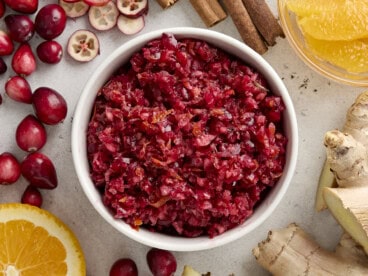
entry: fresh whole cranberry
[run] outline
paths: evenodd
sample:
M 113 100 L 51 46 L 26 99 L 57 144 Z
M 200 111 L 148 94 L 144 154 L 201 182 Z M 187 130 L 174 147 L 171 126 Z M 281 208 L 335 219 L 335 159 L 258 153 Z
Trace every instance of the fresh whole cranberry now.
M 27 155 L 21 164 L 21 172 L 24 178 L 29 181 L 30 185 L 42 189 L 53 189 L 57 187 L 58 183 L 56 171 L 54 166 L 51 160 L 45 155 L 39 152 L 34 152 Z
M 16 142 L 19 147 L 23 150 L 29 152 L 36 151 L 42 148 L 45 144 L 47 140 L 47 136 L 45 128 L 41 122 L 33 115 L 28 115 L 20 122 L 16 130 Z
M 13 41 L 20 42 L 20 43 L 28 41 L 33 37 L 34 33 L 34 24 L 32 20 L 27 15 L 15 14 L 8 14 L 4 19 L 6 25 L 9 32 L 9 35 Z
M 36 16 L 35 20 L 35 24 L 36 32 L 43 38 L 47 40 L 51 40 L 59 36 L 65 29 L 67 16 L 64 10 L 60 5 L 56 4 L 48 4 L 40 9 Z
M 32 91 L 29 82 L 24 78 L 20 76 L 16 75 L 11 77 L 6 81 L 5 86 L 5 91 L 8 96 L 12 99 L 16 101 L 28 104 L 32 104 Z
M 63 53 L 62 46 L 56 41 L 45 41 L 38 45 L 38 46 L 36 50 L 39 58 L 42 62 L 50 64 L 54 64 L 59 63 L 62 57 Z
M 33 105 L 34 110 L 39 120 L 44 123 L 49 125 L 53 125 L 57 124 L 61 122 L 65 119 L 67 112 L 67 104 L 63 96 L 56 91 L 50 88 L 46 87 L 38 87 L 34 92 L 32 97 Z
M 10 55 L 13 51 L 14 50 L 14 46 L 13 42 L 10 37 L 7 33 L 1 30 L 0 31 L 0 56 Z
M 12 154 L 8 152 L 3 152 L 5 153 L 0 154 L 0 184 L 3 185 L 8 185 L 13 183 L 17 181 L 19 178 L 21 174 L 21 167 L 18 161 L 13 154 Z
M 38 8 L 38 0 L 4 0 L 7 6 L 14 10 L 15 11 L 22 13 L 31 14 L 35 12 Z
M 33 73 L 36 69 L 36 60 L 32 50 L 31 47 L 28 42 L 27 42 L 20 44 L 14 55 L 13 55 L 11 64 L 14 71 L 18 74 L 23 76 L 27 76 Z
M 23 193 L 21 200 L 21 203 L 26 204 L 32 205 L 37 207 L 41 207 L 43 200 L 41 192 L 35 187 L 31 185 L 28 185 L 26 189 Z
M 152 272 L 153 276 L 173 276 L 177 268 L 177 263 L 175 258 L 173 254 L 169 251 L 160 249 L 153 248 L 148 251 L 148 252 L 146 256 L 146 259 L 151 272 Z
M 110 270 L 109 276 L 138 276 L 138 271 L 137 267 L 135 263 L 132 259 L 127 258 L 123 258 L 116 261 L 115 261 Z

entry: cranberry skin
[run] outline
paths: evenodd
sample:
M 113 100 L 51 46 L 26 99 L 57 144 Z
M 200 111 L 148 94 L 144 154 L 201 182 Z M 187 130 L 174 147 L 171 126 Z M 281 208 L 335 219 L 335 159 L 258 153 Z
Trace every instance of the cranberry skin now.
M 36 151 L 42 148 L 45 144 L 47 140 L 47 136 L 45 128 L 41 122 L 33 115 L 28 115 L 20 122 L 16 130 L 16 142 L 19 147 L 23 150 L 29 152 Z
M 5 32 L 1 30 L 0 31 L 0 56 L 11 55 L 14 49 L 14 45 L 9 35 Z
M 35 12 L 38 8 L 38 0 L 4 0 L 7 6 L 8 6 L 15 11 L 22 13 L 31 14 Z
M 9 32 L 9 35 L 13 41 L 20 42 L 20 43 L 28 41 L 33 37 L 35 28 L 34 25 L 33 21 L 26 15 L 14 14 L 10 14 L 5 17 L 4 20 Z
M 115 261 L 110 270 L 109 276 L 138 276 L 138 271 L 137 267 L 135 263 L 132 259 L 127 258 L 123 258 L 116 261 Z
M 1 56 L 0 59 L 0 74 L 4 74 L 7 70 L 7 66 L 5 62 Z
M 53 189 L 57 187 L 58 183 L 56 171 L 54 166 L 51 160 L 45 155 L 39 152 L 35 152 L 28 154 L 21 164 L 21 172 L 24 178 L 29 181 L 30 185 L 42 189 Z
M 51 40 L 59 36 L 65 29 L 67 16 L 64 10 L 60 5 L 56 4 L 48 4 L 39 10 L 36 16 L 35 23 L 36 32 L 43 38 L 47 40 Z
M 14 76 L 9 78 L 5 84 L 5 91 L 8 96 L 12 99 L 16 101 L 28 104 L 32 104 L 32 91 L 30 86 L 27 80 L 24 78 L 20 76 Z
M 6 152 L 0 154 L 0 184 L 3 185 L 8 185 L 16 182 L 19 178 L 21 174 L 21 167 L 18 161 L 15 157 L 15 156 L 10 153 Z
M 31 185 L 28 185 L 22 196 L 21 201 L 21 203 L 26 204 L 32 205 L 37 207 L 41 207 L 43 202 L 43 200 L 41 192 L 35 187 Z
M 34 91 L 32 98 L 33 103 L 33 107 L 37 117 L 42 122 L 49 125 L 53 125 L 57 124 L 61 122 L 65 119 L 67 112 L 67 104 L 65 100 L 61 94 L 50 88 L 46 87 L 40 87 Z
M 175 258 L 173 254 L 170 252 L 166 250 L 156 249 L 157 248 L 153 248 L 148 251 L 148 252 L 146 256 L 146 259 L 151 272 L 152 272 L 153 276 L 173 276 L 177 268 L 177 263 Z
M 27 76 L 33 73 L 36 69 L 36 60 L 32 50 L 28 42 L 27 42 L 20 44 L 14 55 L 13 55 L 11 64 L 13 69 L 18 75 Z
M 62 47 L 58 42 L 54 41 L 45 41 L 38 45 L 36 51 L 39 58 L 42 62 L 50 64 L 54 64 L 59 63 L 63 55 L 63 51 Z
M 0 0 L 0 18 L 2 18 L 5 13 L 6 9 L 6 8 L 5 4 L 3 0 Z

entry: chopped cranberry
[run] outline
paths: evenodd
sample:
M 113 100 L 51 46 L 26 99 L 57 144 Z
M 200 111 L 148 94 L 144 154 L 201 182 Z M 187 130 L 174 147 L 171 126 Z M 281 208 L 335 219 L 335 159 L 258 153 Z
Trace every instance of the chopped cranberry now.
M 281 98 L 273 94 L 263 76 L 240 60 L 203 41 L 191 39 L 177 39 L 171 34 L 164 34 L 161 39 L 151 41 L 132 57 L 102 88 L 96 99 L 94 109 L 87 133 L 89 161 L 92 179 L 102 193 L 103 201 L 113 212 L 116 218 L 122 219 L 135 228 L 143 227 L 155 231 L 191 237 L 202 235 L 216 236 L 242 223 L 252 214 L 255 207 L 264 197 L 266 192 L 276 184 L 283 171 L 287 141 L 283 130 L 282 115 L 285 108 Z

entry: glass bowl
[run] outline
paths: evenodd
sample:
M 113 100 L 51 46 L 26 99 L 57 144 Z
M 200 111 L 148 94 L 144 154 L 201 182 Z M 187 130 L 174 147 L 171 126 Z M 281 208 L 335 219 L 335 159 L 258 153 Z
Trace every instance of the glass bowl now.
M 287 0 L 278 0 L 278 11 L 281 25 L 288 41 L 291 46 L 302 60 L 306 64 L 315 71 L 324 76 L 334 81 L 349 85 L 367 87 L 368 85 L 368 72 L 356 73 L 349 72 L 317 56 L 309 49 L 302 32 L 297 22 L 297 16 L 286 7 Z

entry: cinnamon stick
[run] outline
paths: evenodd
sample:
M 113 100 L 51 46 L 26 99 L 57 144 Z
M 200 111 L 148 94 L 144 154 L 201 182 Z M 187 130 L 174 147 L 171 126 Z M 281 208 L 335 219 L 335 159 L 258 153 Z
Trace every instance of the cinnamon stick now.
M 225 19 L 227 15 L 226 14 L 219 3 L 218 0 L 190 0 L 190 2 L 201 18 L 207 27 L 210 27 Z
M 231 17 L 240 35 L 245 43 L 260 54 L 267 52 L 267 47 L 252 21 L 250 16 L 243 3 L 242 0 L 223 0 L 223 2 L 225 9 Z
M 280 36 L 284 38 L 284 34 L 282 29 L 278 22 L 265 0 L 242 0 L 244 5 L 248 12 L 253 22 L 257 29 L 264 39 L 268 45 L 272 46 L 276 44 L 276 38 Z
M 156 0 L 160 5 L 163 9 L 165 9 L 169 7 L 174 4 L 174 3 L 178 1 L 179 0 Z

